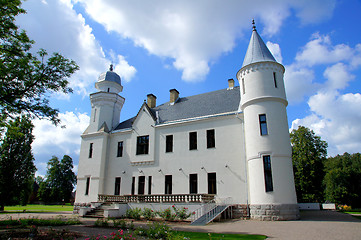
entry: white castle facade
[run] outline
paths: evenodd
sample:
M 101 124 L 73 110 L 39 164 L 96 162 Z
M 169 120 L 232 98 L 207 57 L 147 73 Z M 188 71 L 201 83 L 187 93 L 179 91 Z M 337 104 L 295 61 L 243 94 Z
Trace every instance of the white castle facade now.
M 186 204 L 198 204 L 210 199 L 217 201 L 223 201 L 236 206 L 247 206 L 249 216 L 254 219 L 269 220 L 284 220 L 297 219 L 299 215 L 295 191 L 291 155 L 291 149 L 286 109 L 287 103 L 283 78 L 285 68 L 276 61 L 258 34 L 254 26 L 248 49 L 242 66 L 236 75 L 240 86 L 235 88 L 233 79 L 228 80 L 228 88 L 216 91 L 188 97 L 180 97 L 178 91 L 174 89 L 170 90 L 170 101 L 160 105 L 156 105 L 156 96 L 149 94 L 135 117 L 119 123 L 120 115 L 125 99 L 118 94 L 123 90 L 120 77 L 111 69 L 101 75 L 95 85 L 99 91 L 90 95 L 92 109 L 90 123 L 82 136 L 79 164 L 76 200 L 77 205 L 93 202 L 106 201 L 155 203 L 160 204 L 179 202 Z

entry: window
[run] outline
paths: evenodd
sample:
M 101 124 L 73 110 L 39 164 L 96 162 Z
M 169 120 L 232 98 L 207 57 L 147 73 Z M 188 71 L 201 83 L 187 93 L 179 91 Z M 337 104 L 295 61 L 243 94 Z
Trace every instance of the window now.
M 273 72 L 273 76 L 275 88 L 277 88 L 277 83 L 276 76 L 276 72 Z
M 95 107 L 94 111 L 94 115 L 93 122 L 95 122 L 96 118 L 97 109 Z
M 213 129 L 209 130 L 207 130 L 207 148 L 215 148 L 215 130 Z
M 244 95 L 245 93 L 245 85 L 244 78 L 242 78 L 242 89 Z
M 265 155 L 267 156 L 263 156 L 264 175 L 265 181 L 265 191 L 268 192 L 273 191 L 272 171 L 271 166 L 271 159 L 269 155 Z
M 165 175 L 165 194 L 172 194 L 172 175 Z
M 89 158 L 92 158 L 93 152 L 93 143 L 90 143 L 89 150 Z
M 90 177 L 88 177 L 87 176 L 86 183 L 85 195 L 88 195 L 89 193 L 90 179 Z
M 121 177 L 116 177 L 115 180 L 115 186 L 114 195 L 120 195 L 120 189 L 121 181 Z
M 197 148 L 197 132 L 190 132 L 189 135 L 189 150 L 196 150 Z
M 148 154 L 149 148 L 149 135 L 145 135 L 147 136 L 138 136 L 137 139 L 137 145 L 136 154 L 139 155 L 144 154 Z
M 166 138 L 166 152 L 173 152 L 173 135 L 167 135 Z
M 197 186 L 198 188 L 197 178 L 197 174 L 190 174 L 189 177 L 189 188 L 190 194 L 196 194 L 198 193 Z
M 260 131 L 261 135 L 268 135 L 267 125 L 266 116 L 265 114 L 261 114 L 259 115 Z
M 217 194 L 216 179 L 216 173 L 208 173 L 208 194 Z
M 139 176 L 138 179 L 138 195 L 144 195 L 145 185 L 145 176 Z
M 123 141 L 119 141 L 121 142 L 118 142 L 117 151 L 117 157 L 122 157 L 123 153 Z
M 135 177 L 132 177 L 132 182 L 131 191 L 131 195 L 134 195 L 135 193 Z
M 151 194 L 152 184 L 152 176 L 148 176 L 148 194 L 150 195 Z

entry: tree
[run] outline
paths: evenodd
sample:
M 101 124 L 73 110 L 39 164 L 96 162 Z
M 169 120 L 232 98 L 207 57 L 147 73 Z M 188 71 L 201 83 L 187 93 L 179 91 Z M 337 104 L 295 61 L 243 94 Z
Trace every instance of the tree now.
M 31 187 L 36 169 L 34 163 L 33 155 L 31 149 L 31 145 L 34 138 L 32 134 L 33 126 L 30 120 L 27 117 L 23 116 L 22 117 L 18 117 L 14 120 L 10 120 L 7 126 L 7 130 L 5 134 L 4 138 L 0 147 L 0 210 L 3 210 L 5 205 L 9 205 L 21 203 L 26 204 L 31 191 Z
M 357 208 L 361 207 L 361 153 L 350 154 L 345 152 L 343 155 L 337 155 L 337 156 L 328 158 L 325 164 L 325 169 L 326 173 L 324 181 L 326 187 L 325 191 L 326 199 L 327 201 L 334 202 L 340 204 L 346 204 L 352 206 L 353 208 Z
M 55 125 L 59 123 L 58 110 L 49 106 L 49 102 L 47 94 L 53 92 L 59 92 L 68 93 L 73 91 L 68 85 L 68 78 L 79 68 L 74 61 L 66 59 L 61 55 L 55 52 L 50 58 L 45 50 L 41 49 L 35 54 L 31 53 L 31 49 L 34 41 L 30 40 L 25 31 L 19 30 L 15 23 L 15 17 L 26 12 L 21 7 L 21 0 L 13 0 L 11 1 L 0 1 L 0 121 L 4 127 L 6 120 L 20 114 L 27 114 L 32 117 L 44 118 L 52 121 Z
M 74 186 L 76 182 L 76 176 L 72 170 L 73 166 L 73 162 L 71 157 L 65 154 L 60 162 L 58 157 L 54 156 L 49 160 L 48 164 L 48 168 L 45 181 L 41 182 L 39 190 L 39 196 L 40 200 L 47 202 L 69 202 Z
M 324 162 L 327 156 L 327 142 L 324 141 L 311 130 L 303 126 L 299 126 L 298 130 L 293 130 L 290 135 L 291 139 L 293 167 L 295 180 L 295 184 L 298 202 L 323 202 L 324 198 L 324 192 L 322 184 L 324 176 Z

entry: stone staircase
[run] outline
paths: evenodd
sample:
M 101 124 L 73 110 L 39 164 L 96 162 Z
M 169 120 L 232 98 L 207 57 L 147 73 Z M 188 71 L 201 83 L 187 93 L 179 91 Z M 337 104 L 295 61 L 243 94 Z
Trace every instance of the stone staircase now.
M 92 218 L 104 218 L 104 210 L 107 209 L 112 208 L 112 204 L 110 203 L 103 203 L 103 204 L 97 207 L 86 213 L 87 214 L 83 217 Z

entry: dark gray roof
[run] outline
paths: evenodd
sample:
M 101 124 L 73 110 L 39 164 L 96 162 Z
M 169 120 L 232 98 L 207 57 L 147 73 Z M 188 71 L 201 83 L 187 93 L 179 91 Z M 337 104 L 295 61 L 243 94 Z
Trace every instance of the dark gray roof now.
M 238 86 L 230 90 L 224 89 L 188 97 L 179 98 L 177 102 L 173 106 L 168 102 L 151 109 L 149 109 L 153 112 L 154 116 L 158 117 L 158 124 L 176 121 L 185 119 L 201 117 L 212 115 L 225 113 L 234 112 L 238 111 L 240 100 L 240 91 Z M 135 117 L 123 122 L 119 124 L 115 130 L 130 128 Z
M 251 39 L 246 53 L 242 67 L 243 67 L 250 64 L 258 62 L 271 61 L 276 62 L 275 58 L 273 56 L 259 35 L 255 29 L 254 29 L 252 33 Z
M 111 81 L 117 83 L 121 85 L 121 80 L 120 76 L 116 73 L 112 71 L 109 71 L 105 72 L 101 74 L 100 75 L 98 79 L 98 82 L 107 81 Z

